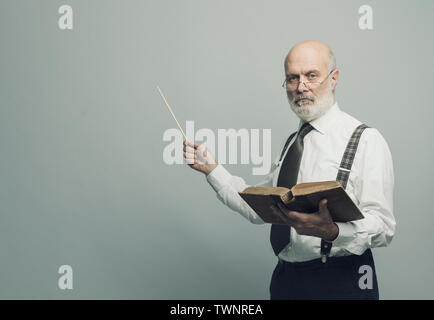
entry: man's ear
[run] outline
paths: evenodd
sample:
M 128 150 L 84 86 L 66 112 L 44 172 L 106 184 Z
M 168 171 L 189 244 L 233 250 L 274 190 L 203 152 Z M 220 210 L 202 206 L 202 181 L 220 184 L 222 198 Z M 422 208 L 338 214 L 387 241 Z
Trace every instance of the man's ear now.
M 337 69 L 334 71 L 333 72 L 331 77 L 332 81 L 332 85 L 331 87 L 333 94 L 335 91 L 335 89 L 337 85 L 339 76 L 339 70 Z

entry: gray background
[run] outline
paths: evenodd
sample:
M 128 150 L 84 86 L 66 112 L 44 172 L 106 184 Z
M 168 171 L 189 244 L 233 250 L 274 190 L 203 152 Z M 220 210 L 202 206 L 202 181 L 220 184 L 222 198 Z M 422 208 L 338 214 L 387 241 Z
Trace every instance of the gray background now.
M 433 50 L 433 1 L 191 1 L 22 1 L 0 1 L 0 255 L 0 298 L 85 299 L 91 298 L 198 299 L 268 299 L 268 287 L 275 261 L 268 239 L 270 227 L 252 225 L 219 202 L 202 174 L 193 171 L 185 165 L 166 166 L 162 160 L 163 132 L 174 125 L 154 86 L 160 85 L 184 127 L 186 120 L 195 120 L 195 128 L 272 128 L 273 156 L 278 150 L 279 143 L 299 123 L 288 105 L 283 88 L 283 59 L 292 45 L 307 38 L 325 41 L 334 51 L 341 74 L 337 95 L 341 109 L 380 131 L 389 143 L 395 166 L 395 210 L 397 233 L 390 247 L 374 249 L 382 299 L 434 298 L 433 217 L 431 190 L 433 154 L 431 141 Z M 57 25 L 59 5 L 70 4 L 74 11 L 74 30 L 61 32 Z M 364 4 L 372 5 L 374 12 L 374 31 L 363 31 L 358 28 L 358 7 Z M 70 264 L 74 271 L 74 289 L 62 291 L 57 287 L 58 267 L 63 264 Z M 262 177 L 251 175 L 251 165 L 227 165 L 230 171 L 245 178 L 248 183 L 257 183 Z

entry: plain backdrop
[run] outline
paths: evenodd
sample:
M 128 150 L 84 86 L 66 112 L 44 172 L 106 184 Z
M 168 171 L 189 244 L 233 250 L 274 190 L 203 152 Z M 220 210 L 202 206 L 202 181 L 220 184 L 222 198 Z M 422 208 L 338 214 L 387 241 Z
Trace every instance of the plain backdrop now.
M 160 85 L 183 126 L 187 120 L 194 120 L 196 129 L 271 128 L 273 158 L 282 140 L 297 128 L 298 120 L 290 109 L 281 84 L 284 78 L 283 60 L 290 48 L 299 41 L 314 39 L 326 42 L 335 53 L 340 74 L 336 97 L 341 109 L 381 132 L 389 144 L 394 160 L 396 236 L 389 247 L 374 249 L 381 299 L 434 299 L 433 216 L 432 202 L 433 152 L 431 140 L 433 77 L 433 0 L 405 1 L 289 1 L 129 0 L 57 1 L 6 0 L 0 2 L 0 298 L 49 299 L 268 299 L 270 279 L 276 260 L 269 243 L 269 226 L 252 224 L 220 203 L 203 175 L 184 165 L 166 165 L 163 161 L 163 132 L 175 126 L 154 86 Z M 360 30 L 358 8 L 366 3 L 373 8 L 374 30 Z M 262 177 L 252 175 L 252 165 L 226 165 L 231 174 L 240 175 L 250 184 L 258 183 Z M 64 3 L 73 7 L 73 30 L 60 30 L 58 9 Z M 58 268 L 66 264 L 73 268 L 73 290 L 60 290 Z

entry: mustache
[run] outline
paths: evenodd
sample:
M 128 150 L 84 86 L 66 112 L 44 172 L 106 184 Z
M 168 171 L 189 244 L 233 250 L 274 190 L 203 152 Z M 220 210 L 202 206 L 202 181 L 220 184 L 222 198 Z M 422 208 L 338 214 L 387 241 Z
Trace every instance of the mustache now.
M 293 103 L 296 103 L 302 99 L 307 99 L 313 102 L 314 102 L 315 98 L 313 96 L 309 96 L 301 94 L 299 94 L 295 96 L 292 100 Z

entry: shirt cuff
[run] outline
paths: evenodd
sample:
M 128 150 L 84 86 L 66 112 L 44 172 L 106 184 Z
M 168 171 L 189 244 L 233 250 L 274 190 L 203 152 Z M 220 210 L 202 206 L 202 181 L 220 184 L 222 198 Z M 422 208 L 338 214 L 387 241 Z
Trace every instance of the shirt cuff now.
M 218 164 L 217 167 L 212 170 L 206 177 L 206 178 L 208 182 L 217 193 L 225 186 L 231 183 L 229 183 L 229 182 L 232 176 L 221 164 Z
M 334 246 L 339 246 L 344 247 L 353 241 L 356 237 L 356 233 L 355 226 L 350 223 L 337 222 L 336 224 L 339 228 L 339 232 L 337 238 L 334 240 L 332 242 Z

